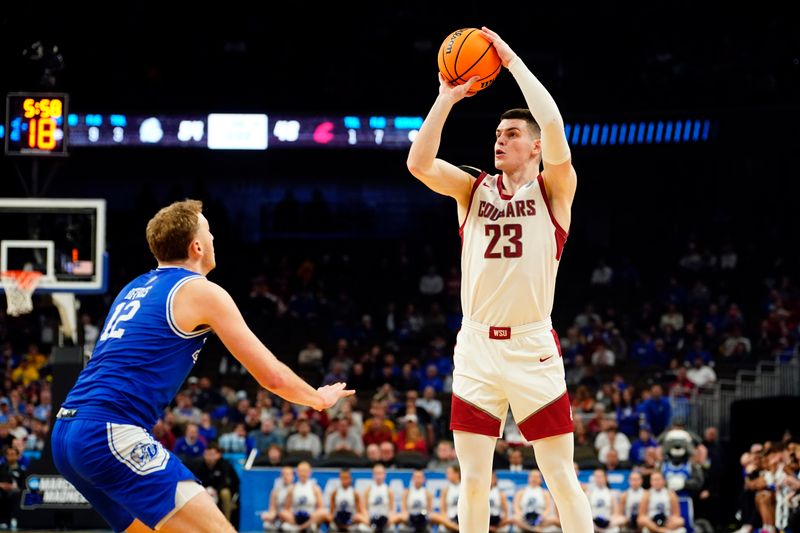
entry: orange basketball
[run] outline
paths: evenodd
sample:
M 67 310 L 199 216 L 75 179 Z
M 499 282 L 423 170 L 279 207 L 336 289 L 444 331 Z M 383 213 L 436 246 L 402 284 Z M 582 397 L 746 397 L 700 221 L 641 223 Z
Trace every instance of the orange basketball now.
M 502 64 L 499 56 L 489 40 L 487 40 L 477 28 L 463 28 L 455 31 L 446 37 L 439 50 L 438 59 L 439 70 L 447 81 L 460 85 L 477 75 L 480 79 L 472 85 L 468 94 L 473 94 L 490 86 L 498 75 L 501 69 Z

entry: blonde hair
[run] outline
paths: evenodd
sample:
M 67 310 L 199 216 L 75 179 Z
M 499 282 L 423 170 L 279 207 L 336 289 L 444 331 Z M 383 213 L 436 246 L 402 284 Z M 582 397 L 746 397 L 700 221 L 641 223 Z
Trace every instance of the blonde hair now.
M 152 253 L 159 262 L 166 262 L 184 260 L 188 258 L 188 248 L 197 233 L 199 225 L 198 215 L 202 212 L 202 202 L 197 200 L 187 200 L 175 202 L 159 210 L 147 224 L 146 233 L 147 242 Z

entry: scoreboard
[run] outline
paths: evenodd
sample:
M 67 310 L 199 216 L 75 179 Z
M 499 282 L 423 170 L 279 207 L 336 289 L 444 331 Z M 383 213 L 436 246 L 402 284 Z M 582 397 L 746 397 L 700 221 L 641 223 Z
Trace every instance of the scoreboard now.
M 62 93 L 8 93 L 6 101 L 6 119 L 4 128 L 5 152 L 10 155 L 62 156 L 67 154 L 68 138 L 66 122 L 68 111 L 68 96 Z
M 112 146 L 190 147 L 217 150 L 267 150 L 287 148 L 331 148 L 408 149 L 423 121 L 423 117 L 385 116 L 299 116 L 245 113 L 212 113 L 188 115 L 70 114 L 67 120 L 70 132 L 71 147 Z

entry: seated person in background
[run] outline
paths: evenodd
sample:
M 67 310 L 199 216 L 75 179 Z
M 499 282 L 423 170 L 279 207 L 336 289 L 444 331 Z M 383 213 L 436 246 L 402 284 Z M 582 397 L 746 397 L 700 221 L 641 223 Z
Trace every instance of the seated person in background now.
M 353 530 L 360 524 L 367 524 L 366 516 L 362 513 L 362 503 L 359 495 L 355 490 L 352 484 L 352 475 L 349 469 L 342 468 L 339 474 L 340 486 L 333 491 L 331 496 L 330 509 L 328 520 L 331 524 L 330 531 L 349 531 Z
M 236 424 L 231 432 L 221 435 L 218 442 L 221 449 L 224 453 L 236 453 L 247 454 L 252 448 L 252 440 L 247 435 L 246 425 L 243 421 Z
M 626 519 L 625 527 L 633 531 L 639 531 L 638 520 L 639 506 L 646 489 L 642 488 L 643 480 L 642 476 L 639 472 L 633 471 L 629 475 L 629 488 L 620 496 L 620 506 Z
M 420 453 L 426 456 L 428 455 L 426 436 L 422 431 L 416 415 L 405 415 L 401 420 L 404 424 L 401 430 L 397 433 L 395 441 L 398 451 L 411 451 Z
M 282 447 L 276 444 L 274 444 L 269 447 L 265 456 L 258 457 L 256 460 L 257 466 L 270 466 L 275 467 L 283 465 L 284 456 L 284 452 Z
M 374 443 L 369 445 L 365 447 L 365 456 L 371 464 L 381 463 L 380 445 Z
M 649 533 L 685 533 L 684 520 L 680 513 L 678 498 L 675 492 L 667 488 L 665 478 L 661 472 L 656 471 L 650 474 L 650 489 L 645 492 L 640 503 L 638 517 L 638 526 L 646 528 Z
M 658 444 L 651 434 L 647 425 L 643 424 L 639 430 L 639 435 L 638 439 L 632 442 L 629 455 L 629 459 L 632 463 L 637 465 L 643 463 L 645 459 L 645 452 L 647 448 L 653 448 L 658 446 Z
M 311 426 L 310 421 L 306 418 L 299 418 L 296 424 L 297 432 L 288 437 L 286 444 L 286 450 L 288 453 L 300 451 L 306 451 L 310 452 L 313 458 L 318 458 L 322 452 L 322 444 L 320 438 L 316 434 L 311 432 Z
M 524 465 L 524 459 L 522 449 L 519 447 L 515 447 L 510 450 L 508 454 L 508 470 L 515 472 L 522 472 L 525 470 Z
M 458 502 L 461 492 L 460 487 L 461 481 L 460 470 L 458 466 L 451 466 L 446 469 L 447 483 L 441 492 L 440 512 L 432 516 L 432 522 L 443 527 L 445 531 L 459 531 L 458 522 Z
M 188 466 L 193 473 L 213 499 L 223 513 L 226 518 L 230 523 L 233 515 L 234 498 L 239 492 L 239 478 L 232 464 L 222 457 L 222 450 L 218 444 L 211 442 L 203 452 L 202 459 L 196 460 Z
M 395 448 L 393 442 L 382 442 L 379 446 L 379 462 L 386 467 L 392 467 L 396 466 Z
M 348 452 L 360 456 L 364 455 L 364 446 L 360 435 L 352 431 L 349 418 L 344 417 L 335 418 L 333 425 L 335 429 L 328 434 L 325 440 L 324 450 L 326 455 L 330 455 L 334 453 Z
M 434 470 L 443 471 L 448 467 L 458 464 L 455 453 L 453 442 L 448 440 L 440 440 L 435 449 L 435 456 L 427 465 L 427 470 Z
M 417 468 L 412 475 L 410 486 L 404 490 L 403 496 L 401 500 L 401 512 L 396 519 L 396 523 L 400 525 L 402 529 L 416 533 L 421 533 L 428 530 L 429 524 L 429 520 L 432 515 L 433 503 L 433 496 L 425 486 L 425 475 L 423 470 Z
M 3 464 L 0 464 L 0 523 L 3 530 L 10 524 L 14 527 L 14 522 L 19 518 L 20 497 L 20 493 L 25 487 L 25 469 L 19 464 L 20 453 L 16 447 L 8 446 L 1 453 L 4 460 Z
M 364 507 L 364 513 L 368 519 L 371 527 L 377 533 L 381 533 L 387 530 L 390 526 L 396 522 L 394 494 L 385 481 L 386 477 L 386 468 L 381 464 L 376 464 L 372 470 L 372 480 L 365 490 L 362 500 Z
M 315 480 L 311 478 L 312 470 L 308 462 L 303 461 L 297 465 L 297 479 L 289 491 L 284 508 L 279 516 L 284 523 L 294 527 L 298 530 L 310 529 L 327 521 L 328 514 L 323 507 L 322 493 Z
M 193 423 L 187 423 L 185 431 L 185 435 L 176 441 L 173 451 L 181 460 L 186 461 L 202 456 L 206 446 L 205 442 L 199 437 L 199 427 Z
M 260 515 L 265 531 L 279 531 L 281 526 L 280 513 L 285 507 L 287 497 L 294 481 L 294 473 L 291 467 L 286 466 L 281 469 L 281 475 L 275 482 L 269 498 L 269 508 Z
M 492 473 L 491 487 L 489 495 L 490 519 L 489 531 L 493 532 L 508 531 L 509 528 L 507 526 L 511 521 L 509 517 L 507 497 L 499 488 L 497 484 L 497 474 L 494 470 Z
M 631 467 L 630 463 L 626 461 L 624 462 L 620 461 L 616 450 L 612 449 L 609 449 L 606 454 L 604 466 L 606 471 L 609 472 L 617 470 L 627 470 Z
M 642 464 L 634 466 L 634 470 L 638 472 L 642 475 L 643 483 L 643 487 L 647 490 L 650 486 L 650 477 L 653 472 L 661 472 L 661 461 L 659 457 L 661 453 L 661 449 L 657 447 L 653 448 L 646 448 L 644 454 L 644 461 Z
M 619 532 L 619 527 L 625 524 L 625 518 L 622 514 L 617 493 L 609 487 L 605 470 L 599 469 L 594 471 L 592 481 L 589 485 L 589 490 L 588 495 L 591 508 L 594 525 L 594 531 L 597 533 L 615 533 Z
M 513 507 L 514 515 L 511 521 L 522 531 L 533 532 L 542 530 L 550 526 L 560 526 L 560 522 L 555 513 L 555 509 L 552 498 L 547 490 L 542 487 L 543 478 L 539 470 L 534 469 L 529 473 L 527 486 L 517 491 L 514 497 Z

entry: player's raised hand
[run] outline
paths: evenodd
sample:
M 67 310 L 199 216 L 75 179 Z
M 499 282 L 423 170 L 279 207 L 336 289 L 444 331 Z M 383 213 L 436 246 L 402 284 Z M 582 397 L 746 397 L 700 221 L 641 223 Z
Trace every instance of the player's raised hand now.
M 453 101 L 454 103 L 466 97 L 474 96 L 475 93 L 468 93 L 473 84 L 480 80 L 479 76 L 473 76 L 465 83 L 458 85 L 447 81 L 440 72 L 438 75 L 440 85 L 439 90 L 440 94 L 449 96 Z
M 313 407 L 317 410 L 326 409 L 336 404 L 340 399 L 351 396 L 355 394 L 354 390 L 345 389 L 346 384 L 342 382 L 337 383 L 320 387 L 317 390 L 322 400 L 320 405 Z
M 502 40 L 498 34 L 484 26 L 481 29 L 481 33 L 492 43 L 500 58 L 503 66 L 507 68 L 509 64 L 516 56 L 516 55 L 506 42 Z

